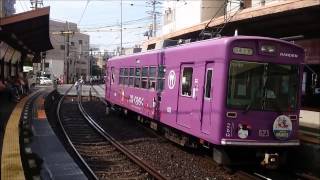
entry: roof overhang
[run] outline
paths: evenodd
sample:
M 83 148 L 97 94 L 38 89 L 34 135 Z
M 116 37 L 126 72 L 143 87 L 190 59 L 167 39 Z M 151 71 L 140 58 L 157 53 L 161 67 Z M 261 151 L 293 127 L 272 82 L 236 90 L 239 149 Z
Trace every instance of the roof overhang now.
M 296 35 L 313 36 L 319 36 L 320 26 L 318 22 L 320 18 L 320 0 L 286 0 L 288 1 L 283 1 L 271 3 L 264 6 L 255 7 L 244 9 L 237 13 L 224 28 L 221 35 L 228 36 L 234 34 L 235 29 L 237 29 L 240 35 L 253 35 L 273 37 L 279 38 Z M 165 39 L 175 39 L 198 38 L 199 34 L 208 23 L 209 29 L 220 26 L 224 23 L 224 16 L 215 19 L 209 24 L 209 20 L 191 27 L 186 28 L 163 36 L 151 39 L 145 43 L 152 44 Z
M 34 10 L 21 13 L 6 17 L 0 19 L 0 39 L 8 44 L 14 48 L 26 54 L 38 54 L 45 51 L 49 50 L 53 48 L 49 36 L 49 16 L 50 10 L 49 6 L 44 8 L 41 8 Z

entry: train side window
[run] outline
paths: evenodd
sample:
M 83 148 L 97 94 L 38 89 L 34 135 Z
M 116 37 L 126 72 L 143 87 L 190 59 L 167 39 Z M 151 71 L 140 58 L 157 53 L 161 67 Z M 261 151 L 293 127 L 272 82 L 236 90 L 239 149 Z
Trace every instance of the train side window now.
M 133 86 L 134 84 L 134 68 L 130 68 L 129 73 L 129 86 Z
M 154 90 L 156 89 L 156 74 L 157 68 L 155 67 L 150 67 L 149 70 L 149 89 Z
M 136 68 L 135 71 L 135 80 L 134 87 L 136 87 L 140 88 L 141 82 L 141 68 Z
M 124 71 L 124 83 L 125 85 L 129 85 L 129 78 L 128 80 L 129 76 L 128 78 L 129 73 L 129 69 L 127 68 L 125 68 Z
M 124 68 L 120 68 L 119 75 L 119 80 L 118 84 L 123 84 L 124 76 L 123 78 L 124 72 Z
M 148 89 L 148 67 L 143 67 L 142 70 L 142 80 L 141 84 L 142 88 L 147 89 Z
M 211 97 L 211 90 L 212 78 L 212 74 L 213 70 L 211 69 L 207 69 L 206 77 L 205 92 L 205 98 L 206 98 L 210 99 Z
M 182 81 L 182 85 L 181 83 L 182 88 L 180 89 L 182 89 L 181 94 L 183 96 L 191 96 L 192 94 L 192 80 L 193 68 L 191 67 L 185 67 L 183 68 Z
M 164 84 L 165 80 L 165 68 L 164 66 L 160 66 L 158 70 L 158 76 L 157 85 L 157 89 L 158 91 L 162 91 L 164 88 L 165 82 Z

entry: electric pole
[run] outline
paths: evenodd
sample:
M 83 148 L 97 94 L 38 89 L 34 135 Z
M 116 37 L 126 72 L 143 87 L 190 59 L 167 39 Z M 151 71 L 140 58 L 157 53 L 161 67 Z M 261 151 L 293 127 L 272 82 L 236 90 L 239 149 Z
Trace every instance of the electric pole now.
M 152 36 L 155 37 L 156 37 L 157 25 L 157 14 L 159 14 L 159 12 L 157 12 L 157 8 L 159 8 L 156 6 L 162 3 L 158 0 L 148 0 L 147 3 L 148 5 L 149 3 L 149 7 L 152 7 L 152 10 L 148 12 L 147 13 L 151 14 L 153 19 L 152 28 Z

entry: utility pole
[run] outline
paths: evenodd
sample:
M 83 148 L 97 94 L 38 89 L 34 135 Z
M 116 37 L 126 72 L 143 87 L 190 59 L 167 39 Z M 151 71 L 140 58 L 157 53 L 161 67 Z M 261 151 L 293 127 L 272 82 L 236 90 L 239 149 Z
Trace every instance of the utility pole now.
M 150 14 L 151 14 L 153 18 L 152 31 L 152 36 L 155 37 L 157 33 L 156 34 L 157 28 L 157 14 L 158 14 L 160 13 L 156 11 L 158 3 L 159 4 L 160 4 L 162 3 L 158 0 L 148 0 L 147 3 L 148 5 L 149 3 L 149 8 L 151 5 L 152 9 L 153 10 L 146 12 Z

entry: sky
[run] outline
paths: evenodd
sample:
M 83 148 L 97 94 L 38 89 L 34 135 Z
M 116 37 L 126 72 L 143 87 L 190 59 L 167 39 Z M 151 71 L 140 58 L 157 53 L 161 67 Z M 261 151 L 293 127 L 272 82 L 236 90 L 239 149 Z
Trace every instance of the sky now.
M 120 19 L 121 15 L 120 10 L 120 0 L 43 0 L 44 6 L 50 6 L 50 19 L 63 22 L 68 21 L 77 23 L 80 30 L 82 32 L 90 35 L 90 44 L 94 47 L 99 47 L 101 51 L 105 49 L 112 50 L 119 46 L 120 46 Z M 122 32 L 123 42 L 123 47 L 131 47 L 148 38 L 142 35 L 147 31 L 149 26 L 153 20 L 151 16 L 147 11 L 151 11 L 152 7 L 147 4 L 145 0 L 132 0 L 134 1 L 123 0 L 122 10 L 123 34 Z M 17 13 L 23 12 L 29 10 L 31 5 L 29 0 L 16 0 L 15 8 Z M 157 22 L 161 22 L 161 17 L 159 17 Z M 162 8 L 160 4 L 159 8 Z

